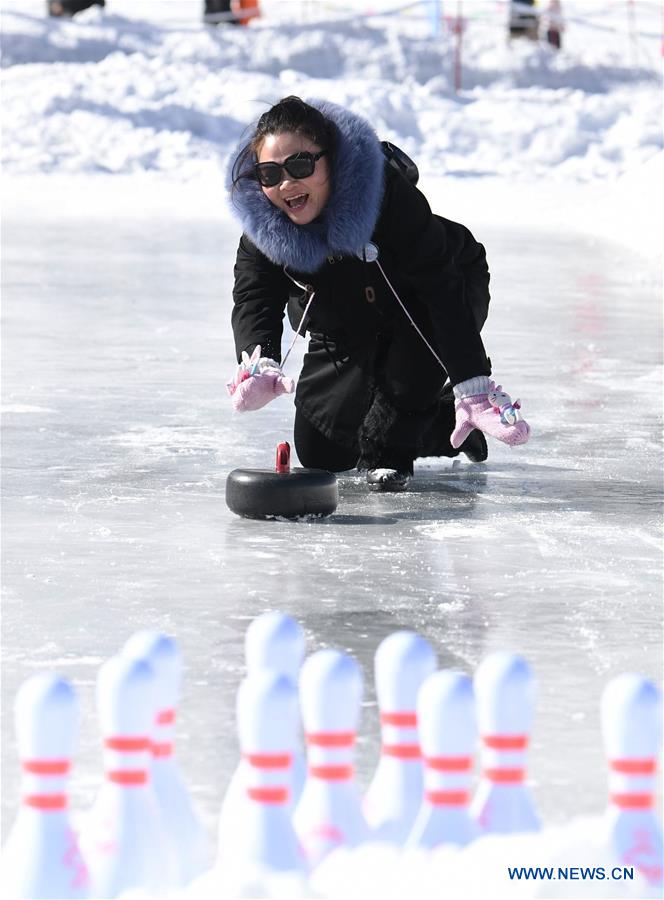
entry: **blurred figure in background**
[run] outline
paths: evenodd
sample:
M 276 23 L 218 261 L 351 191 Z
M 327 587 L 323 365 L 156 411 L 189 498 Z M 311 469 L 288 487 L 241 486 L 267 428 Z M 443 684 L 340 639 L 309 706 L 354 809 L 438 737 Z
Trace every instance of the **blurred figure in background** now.
M 525 37 L 534 41 L 538 41 L 539 21 L 539 15 L 535 7 L 536 0 L 511 0 L 509 7 L 509 21 L 508 25 L 510 38 L 521 37 Z
M 564 28 L 562 9 L 562 5 L 560 0 L 550 0 L 546 15 L 546 38 L 548 43 L 557 49 L 561 49 L 562 45 L 562 32 Z
M 204 23 L 214 25 L 221 24 L 246 25 L 251 19 L 259 14 L 259 0 L 204 0 L 203 19 Z M 78 13 L 95 5 L 105 7 L 105 0 L 47 0 L 47 7 L 49 16 L 71 18 Z
M 259 15 L 259 0 L 205 0 L 205 7 L 203 19 L 207 24 L 222 24 L 247 25 L 251 19 Z
M 105 6 L 105 0 L 48 0 L 47 5 L 49 15 L 53 17 L 64 17 L 71 18 L 76 14 L 92 6 L 97 5 L 103 7 Z
M 220 24 L 239 24 L 239 22 L 235 17 L 231 7 L 231 0 L 205 0 L 204 7 L 203 21 L 207 24 L 217 25 Z

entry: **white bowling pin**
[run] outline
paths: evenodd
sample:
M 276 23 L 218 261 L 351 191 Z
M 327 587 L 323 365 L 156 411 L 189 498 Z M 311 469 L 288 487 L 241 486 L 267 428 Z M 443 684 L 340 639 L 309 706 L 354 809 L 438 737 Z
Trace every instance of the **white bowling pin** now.
M 651 885 L 661 886 L 663 882 L 663 841 L 662 832 L 654 813 L 655 802 L 654 798 L 657 757 L 661 749 L 662 731 L 661 694 L 652 682 L 638 675 L 626 673 L 615 678 L 608 684 L 602 696 L 601 707 L 602 730 L 609 768 L 609 802 L 607 817 L 611 845 L 625 866 L 634 866 Z
M 471 805 L 471 813 L 483 831 L 503 833 L 533 831 L 540 829 L 540 822 L 529 791 L 525 785 L 526 769 L 526 755 L 534 713 L 535 693 L 534 678 L 528 665 L 522 658 L 507 652 L 495 652 L 481 662 L 477 669 L 474 680 L 477 717 L 483 751 L 481 779 Z
M 175 866 L 174 882 L 183 887 L 210 867 L 211 861 L 207 835 L 193 808 L 190 796 L 183 780 L 174 752 L 174 727 L 182 677 L 182 662 L 180 652 L 174 639 L 162 633 L 146 630 L 132 634 L 123 649 L 123 655 L 146 660 L 152 665 L 156 676 L 157 709 L 152 735 L 152 782 L 165 834 Z
M 76 694 L 68 681 L 52 673 L 42 673 L 29 678 L 20 688 L 16 696 L 15 713 L 18 749 L 22 770 L 22 800 L 20 809 L 3 850 L 0 867 L 2 895 L 8 898 L 82 898 L 88 896 L 88 875 L 68 813 L 67 781 L 70 769 L 70 762 L 79 724 L 79 709 Z
M 441 670 L 429 676 L 420 689 L 417 704 L 420 743 L 424 762 L 424 794 L 418 815 L 407 843 L 409 847 L 431 848 L 443 844 L 465 845 L 479 835 L 479 828 L 469 815 L 470 787 L 477 736 L 472 679 L 468 675 L 452 670 Z
M 290 814 L 289 796 L 292 785 L 292 765 L 299 720 L 297 690 L 290 678 L 273 670 L 266 669 L 250 675 L 241 682 L 237 698 L 237 714 L 239 741 L 246 766 L 246 774 L 241 801 L 238 805 L 234 832 L 227 845 L 221 848 L 219 860 L 222 867 L 259 868 L 274 871 L 289 872 L 306 870 L 306 860 L 294 832 Z
M 247 676 L 261 671 L 272 670 L 287 676 L 296 686 L 305 650 L 305 637 L 301 626 L 289 616 L 276 611 L 261 614 L 250 623 L 245 635 L 245 656 Z M 241 759 L 232 777 L 222 802 L 218 828 L 220 853 L 233 837 L 239 809 L 242 805 L 248 775 L 246 762 Z M 290 793 L 289 805 L 291 813 L 300 797 L 306 774 L 306 763 L 299 738 L 294 753 L 292 776 L 292 789 Z
M 362 677 L 359 665 L 353 658 L 333 649 L 325 649 L 315 653 L 304 662 L 300 676 L 300 703 L 308 755 L 308 771 L 301 797 L 294 814 L 295 829 L 311 865 L 316 865 L 328 852 L 340 845 L 354 846 L 368 838 L 368 828 L 362 814 L 354 767 L 354 749 L 359 718 L 362 693 Z
M 105 779 L 81 833 L 81 846 L 91 875 L 91 895 L 100 898 L 115 897 L 128 889 L 141 888 L 155 892 L 170 886 L 166 872 L 170 872 L 170 861 L 151 780 L 151 737 L 156 706 L 156 681 L 153 667 L 147 662 L 120 655 L 110 659 L 100 669 L 97 681 L 97 705 L 104 746 Z
M 272 669 L 286 675 L 297 685 L 300 671 L 305 654 L 305 636 L 302 627 L 292 618 L 278 611 L 270 611 L 255 618 L 249 626 L 245 635 L 245 657 L 247 674 L 266 669 Z M 291 806 L 293 809 L 300 797 L 306 776 L 306 761 L 299 739 L 294 753 L 293 772 L 293 785 L 291 795 Z
M 375 683 L 380 715 L 382 746 L 379 762 L 363 802 L 363 811 L 374 838 L 403 844 L 410 832 L 422 802 L 423 780 L 422 764 L 417 726 L 416 704 L 418 692 L 423 682 L 436 669 L 436 656 L 430 645 L 420 636 L 410 631 L 399 631 L 391 634 L 380 643 L 375 656 Z
M 248 627 L 245 636 L 245 657 L 247 674 L 266 669 L 272 669 L 288 676 L 295 684 L 297 682 L 305 651 L 305 642 L 304 633 L 300 625 L 290 617 L 277 611 L 270 611 L 255 618 Z

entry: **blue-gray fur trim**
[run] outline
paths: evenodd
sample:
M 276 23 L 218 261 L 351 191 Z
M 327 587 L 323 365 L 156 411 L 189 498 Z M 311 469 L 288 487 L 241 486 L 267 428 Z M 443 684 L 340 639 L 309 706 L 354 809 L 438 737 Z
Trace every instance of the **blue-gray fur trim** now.
M 331 254 L 357 254 L 371 238 L 377 221 L 384 190 L 384 172 L 385 160 L 378 137 L 368 122 L 354 113 L 328 101 L 313 99 L 306 101 L 321 111 L 336 127 L 336 144 L 332 175 L 332 192 L 321 215 L 309 225 L 296 225 L 266 197 L 256 179 L 241 178 L 231 193 L 232 208 L 248 237 L 271 261 L 303 273 L 316 272 Z M 246 141 L 231 155 L 227 178 L 227 188 L 231 190 L 231 175 L 233 164 Z

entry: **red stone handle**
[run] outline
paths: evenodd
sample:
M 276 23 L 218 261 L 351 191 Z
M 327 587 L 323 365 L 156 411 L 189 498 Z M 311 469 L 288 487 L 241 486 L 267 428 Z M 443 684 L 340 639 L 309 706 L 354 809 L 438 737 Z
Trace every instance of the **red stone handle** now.
M 290 473 L 290 446 L 288 442 L 283 442 L 278 444 L 276 452 L 276 472 L 286 474 Z

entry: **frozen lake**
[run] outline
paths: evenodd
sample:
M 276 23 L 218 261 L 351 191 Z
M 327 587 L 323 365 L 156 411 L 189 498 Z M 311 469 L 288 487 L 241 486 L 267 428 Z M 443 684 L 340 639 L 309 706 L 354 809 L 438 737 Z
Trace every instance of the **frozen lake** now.
M 366 668 L 366 700 L 359 751 L 359 778 L 366 785 L 376 760 L 378 733 L 371 670 L 378 641 L 397 628 L 417 629 L 436 646 L 440 664 L 469 670 L 492 649 L 512 649 L 530 660 L 540 691 L 529 767 L 536 799 L 548 823 L 603 809 L 606 788 L 598 711 L 600 693 L 610 677 L 630 669 L 661 681 L 662 624 L 660 411 L 661 407 L 661 320 L 658 275 L 622 248 L 576 235 L 475 228 L 476 236 L 488 246 L 494 305 L 485 338 L 497 378 L 522 405 L 534 432 L 529 445 L 513 450 L 493 442 L 486 465 L 432 459 L 418 465 L 411 491 L 401 495 L 369 495 L 358 476 L 341 477 L 337 515 L 315 523 L 252 522 L 233 517 L 224 503 L 225 476 L 236 466 L 272 466 L 275 443 L 291 437 L 292 401 L 283 397 L 261 412 L 235 417 L 223 388 L 234 367 L 229 318 L 237 226 L 223 219 L 182 222 L 182 217 L 31 219 L 15 214 L 4 219 L 4 405 L 3 824 L 11 825 L 18 798 L 18 767 L 13 742 L 12 703 L 19 682 L 39 668 L 55 668 L 72 678 L 82 695 L 84 718 L 72 780 L 73 808 L 83 810 L 101 779 L 99 736 L 92 710 L 96 668 L 137 628 L 162 629 L 178 638 L 187 664 L 177 743 L 185 775 L 211 830 L 235 762 L 234 695 L 243 672 L 242 637 L 250 618 L 267 609 L 280 608 L 304 624 L 310 651 L 329 644 L 353 652 Z

